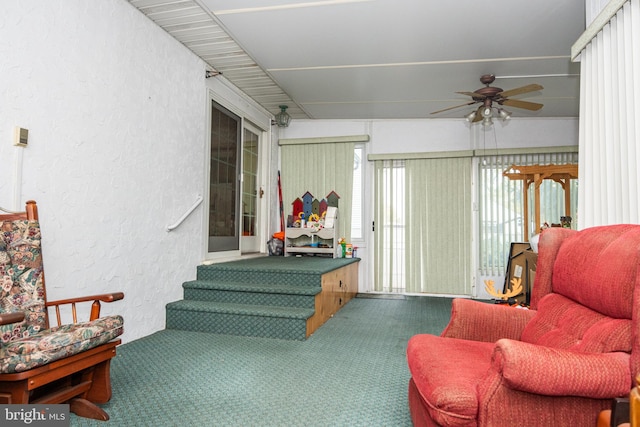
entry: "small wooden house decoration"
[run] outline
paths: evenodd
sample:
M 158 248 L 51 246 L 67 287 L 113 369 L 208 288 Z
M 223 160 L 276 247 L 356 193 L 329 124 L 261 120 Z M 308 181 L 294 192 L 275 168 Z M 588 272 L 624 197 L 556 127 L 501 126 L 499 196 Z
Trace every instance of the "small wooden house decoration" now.
M 297 220 L 300 212 L 303 212 L 303 202 L 300 198 L 296 198 L 292 204 L 293 208 L 292 209 L 292 213 L 294 220 Z
M 319 204 L 319 208 L 318 215 L 322 218 L 325 213 L 327 209 L 328 204 L 326 200 L 327 199 L 322 199 Z
M 334 191 L 330 192 L 325 199 L 319 200 L 313 197 L 313 195 L 308 191 L 300 198 L 296 198 L 292 203 L 292 216 L 294 221 L 298 220 L 301 212 L 304 214 L 305 219 L 308 219 L 312 214 L 316 214 L 321 219 L 329 207 L 338 207 L 338 203 L 340 196 Z
M 304 212 L 305 218 L 309 218 L 312 213 L 313 213 L 312 209 L 313 195 L 309 192 L 307 191 L 302 197 L 303 207 L 302 211 Z
M 313 199 L 312 204 L 312 213 L 318 215 L 319 215 L 319 207 L 320 201 L 319 203 L 318 199 Z
M 338 208 L 338 201 L 340 197 L 335 191 L 331 191 L 326 197 L 327 202 L 329 206 Z

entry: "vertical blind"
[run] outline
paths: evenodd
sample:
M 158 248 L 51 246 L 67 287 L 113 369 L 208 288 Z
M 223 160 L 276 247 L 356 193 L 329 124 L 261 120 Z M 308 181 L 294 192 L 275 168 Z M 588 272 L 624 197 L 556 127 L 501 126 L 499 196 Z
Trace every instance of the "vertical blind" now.
M 395 160 L 377 160 L 374 165 L 375 171 L 375 183 L 374 238 L 375 254 L 374 291 L 386 292 L 425 293 L 455 295 L 469 295 L 471 291 L 471 212 L 471 157 Z
M 581 184 L 579 192 L 580 205 L 578 211 L 581 227 L 619 223 L 640 223 L 640 147 L 638 143 L 640 137 L 640 0 L 631 0 L 624 2 L 609 2 L 614 6 L 622 5 L 599 30 L 591 27 L 600 22 L 599 18 L 584 34 L 596 33 L 583 49 L 581 43 L 574 44 L 574 50 L 579 50 L 581 70 L 580 127 L 580 176 Z
M 291 214 L 293 201 L 297 198 L 301 198 L 307 191 L 319 200 L 323 199 L 333 190 L 339 195 L 338 218 L 340 236 L 350 242 L 354 157 L 354 143 L 346 142 L 339 143 L 304 144 L 298 145 L 285 145 L 281 147 L 281 157 L 283 201 L 286 221 L 287 214 Z

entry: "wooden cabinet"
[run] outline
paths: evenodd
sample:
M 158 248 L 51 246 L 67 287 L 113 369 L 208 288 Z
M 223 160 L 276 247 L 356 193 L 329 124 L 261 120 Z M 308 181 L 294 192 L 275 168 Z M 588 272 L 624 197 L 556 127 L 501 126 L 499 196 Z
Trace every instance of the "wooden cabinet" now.
M 358 264 L 353 264 L 327 274 L 323 278 L 322 289 L 327 294 L 325 300 L 330 308 L 329 310 L 331 315 L 338 311 L 344 304 L 354 297 L 357 292 L 357 275 L 353 278 L 353 273 Z
M 338 244 L 338 232 L 337 228 L 324 228 L 317 230 L 310 228 L 299 228 L 287 227 L 285 231 L 284 251 L 284 255 L 288 256 L 300 254 L 323 254 L 330 255 L 334 258 L 337 258 Z
M 329 272 L 322 275 L 321 282 L 322 291 L 315 298 L 315 314 L 307 320 L 307 337 L 309 336 L 344 306 L 349 301 L 356 296 L 358 289 L 358 266 L 359 262 L 356 261 L 338 269 Z

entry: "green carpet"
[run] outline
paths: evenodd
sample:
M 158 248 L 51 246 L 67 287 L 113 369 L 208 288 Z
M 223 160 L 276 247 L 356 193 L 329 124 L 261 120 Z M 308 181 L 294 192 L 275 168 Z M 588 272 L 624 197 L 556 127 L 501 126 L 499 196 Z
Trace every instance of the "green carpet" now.
M 120 346 L 112 365 L 113 398 L 103 407 L 112 418 L 106 423 L 72 416 L 71 426 L 351 426 L 411 426 L 407 400 L 408 371 L 405 353 L 407 340 L 416 333 L 440 333 L 450 316 L 451 299 L 426 297 L 386 298 L 368 298 L 360 296 L 351 301 L 306 341 L 296 341 L 169 330 L 165 330 Z

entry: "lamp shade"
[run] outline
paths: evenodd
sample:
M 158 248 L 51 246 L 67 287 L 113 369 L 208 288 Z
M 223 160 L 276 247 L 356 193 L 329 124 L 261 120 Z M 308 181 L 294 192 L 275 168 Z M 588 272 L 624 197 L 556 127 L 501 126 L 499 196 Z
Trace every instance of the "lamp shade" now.
M 277 114 L 275 116 L 276 125 L 279 127 L 288 127 L 291 119 L 290 115 L 286 112 L 288 106 L 285 105 L 281 105 L 278 107 L 282 110 Z
M 465 115 L 465 119 L 469 122 L 471 122 L 475 119 L 476 115 L 476 110 L 474 110 L 466 116 Z
M 502 120 L 507 120 L 511 118 L 511 113 L 508 111 L 503 109 L 499 109 L 499 115 Z

